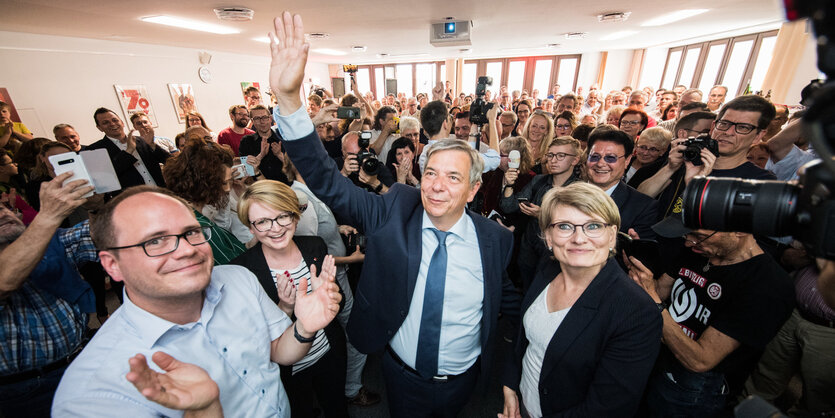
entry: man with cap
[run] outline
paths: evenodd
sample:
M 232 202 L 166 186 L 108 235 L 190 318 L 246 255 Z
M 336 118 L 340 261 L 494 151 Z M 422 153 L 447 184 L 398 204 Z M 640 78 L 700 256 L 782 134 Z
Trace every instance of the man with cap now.
M 663 316 L 663 346 L 645 394 L 650 416 L 666 416 L 680 414 L 688 416 L 714 416 L 728 411 L 728 400 L 734 400 L 767 344 L 790 316 L 794 303 L 792 282 L 785 272 L 757 243 L 751 234 L 739 232 L 725 232 L 685 227 L 678 216 L 671 216 L 652 227 L 660 236 L 668 238 L 684 238 L 687 251 L 669 261 L 663 275 L 656 281 L 650 271 L 633 258 L 628 259 L 629 274 L 658 304 Z M 699 401 L 686 402 L 684 393 L 692 393 L 694 387 L 700 394 L 689 398 Z

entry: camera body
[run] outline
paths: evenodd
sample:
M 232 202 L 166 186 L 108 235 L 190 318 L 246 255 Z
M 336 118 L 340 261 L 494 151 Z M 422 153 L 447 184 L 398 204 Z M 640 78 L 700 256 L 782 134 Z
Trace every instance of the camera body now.
M 487 86 L 492 85 L 492 77 L 486 76 L 480 76 L 477 81 L 476 92 L 476 98 L 470 106 L 470 114 L 469 118 L 470 122 L 479 125 L 483 125 L 488 123 L 487 112 L 496 104 L 487 102 L 484 99 Z
M 368 175 L 378 175 L 383 165 L 383 164 L 374 153 L 369 150 L 371 135 L 371 131 L 362 131 L 358 140 L 358 145 L 360 149 L 356 156 L 357 162 L 360 168 Z
M 353 76 L 358 71 L 358 67 L 357 65 L 347 64 L 348 65 L 343 65 L 343 72 L 349 73 L 349 74 Z
M 711 138 L 709 134 L 702 134 L 695 137 L 690 137 L 681 144 L 686 146 L 686 148 L 682 153 L 685 161 L 689 161 L 694 165 L 699 166 L 703 164 L 701 160 L 701 150 L 706 148 L 715 155 L 718 156 L 718 142 Z

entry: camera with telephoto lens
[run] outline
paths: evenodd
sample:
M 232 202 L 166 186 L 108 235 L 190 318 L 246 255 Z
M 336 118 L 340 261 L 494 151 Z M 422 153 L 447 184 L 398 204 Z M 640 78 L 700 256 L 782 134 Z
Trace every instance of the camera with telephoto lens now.
M 383 165 L 383 164 L 374 153 L 369 150 L 370 141 L 372 136 L 370 131 L 361 131 L 358 141 L 359 151 L 356 155 L 357 162 L 360 168 L 368 175 L 378 175 Z
M 701 158 L 701 150 L 706 148 L 715 155 L 718 156 L 718 142 L 705 133 L 697 136 L 688 138 L 681 144 L 686 146 L 686 149 L 682 152 L 684 160 L 690 162 L 694 165 L 699 166 L 703 164 Z
M 483 125 L 488 123 L 487 113 L 495 104 L 484 100 L 487 86 L 492 85 L 492 77 L 486 76 L 480 76 L 477 81 L 476 92 L 476 99 L 471 103 L 469 119 L 473 124 L 479 125 Z
M 810 253 L 816 257 L 835 260 L 835 212 L 835 157 L 831 144 L 835 144 L 835 81 L 827 81 L 811 95 L 807 111 L 802 118 L 805 136 L 810 139 L 813 148 L 821 158 L 808 163 L 799 169 L 799 180 L 790 182 L 745 180 L 724 178 L 697 177 L 690 181 L 683 194 L 683 223 L 690 228 L 745 232 L 772 237 L 791 235 L 806 246 Z M 786 13 L 790 20 L 810 17 L 817 39 L 835 39 L 835 3 L 830 0 L 799 0 L 786 3 Z M 835 46 L 830 42 L 820 42 L 818 46 L 818 68 L 827 75 L 827 80 L 835 80 Z

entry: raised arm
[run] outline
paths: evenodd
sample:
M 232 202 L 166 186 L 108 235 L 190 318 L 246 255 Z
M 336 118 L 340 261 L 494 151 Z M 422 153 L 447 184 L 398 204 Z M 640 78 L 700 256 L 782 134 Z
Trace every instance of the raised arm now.
M 270 40 L 271 62 L 269 77 L 270 87 L 276 99 L 280 114 L 288 117 L 302 106 L 300 91 L 309 50 L 309 44 L 305 42 L 303 24 L 300 15 L 291 16 L 289 12 L 285 11 L 282 17 L 275 17 L 274 22 L 275 33 L 269 33 Z

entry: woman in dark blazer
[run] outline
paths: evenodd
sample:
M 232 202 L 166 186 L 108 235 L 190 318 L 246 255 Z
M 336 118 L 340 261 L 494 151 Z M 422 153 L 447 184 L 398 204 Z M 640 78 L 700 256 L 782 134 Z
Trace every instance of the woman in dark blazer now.
M 295 192 L 285 184 L 270 180 L 263 180 L 252 184 L 242 195 L 238 205 L 238 213 L 242 224 L 250 226 L 250 230 L 259 242 L 230 263 L 245 266 L 255 274 L 268 296 L 292 319 L 296 291 L 301 278 L 308 278 L 308 294 L 319 284 L 313 275 L 320 272 L 327 253 L 326 243 L 318 236 L 294 236 L 301 213 Z M 344 392 L 346 369 L 346 350 L 344 334 L 337 321 L 332 321 L 326 328 L 315 335 L 309 352 L 303 359 L 291 366 L 281 366 L 281 377 L 290 402 L 292 417 L 313 417 L 316 397 L 326 417 L 348 417 Z
M 503 378 L 505 405 L 502 417 L 530 416 L 534 417 L 579 416 L 632 417 L 637 410 L 646 382 L 659 350 L 662 322 L 659 309 L 612 259 L 620 218 L 617 206 L 599 187 L 583 183 L 574 183 L 566 187 L 551 189 L 543 198 L 539 219 L 545 241 L 554 258 L 538 272 L 522 304 L 523 322 L 512 361 L 508 361 Z

